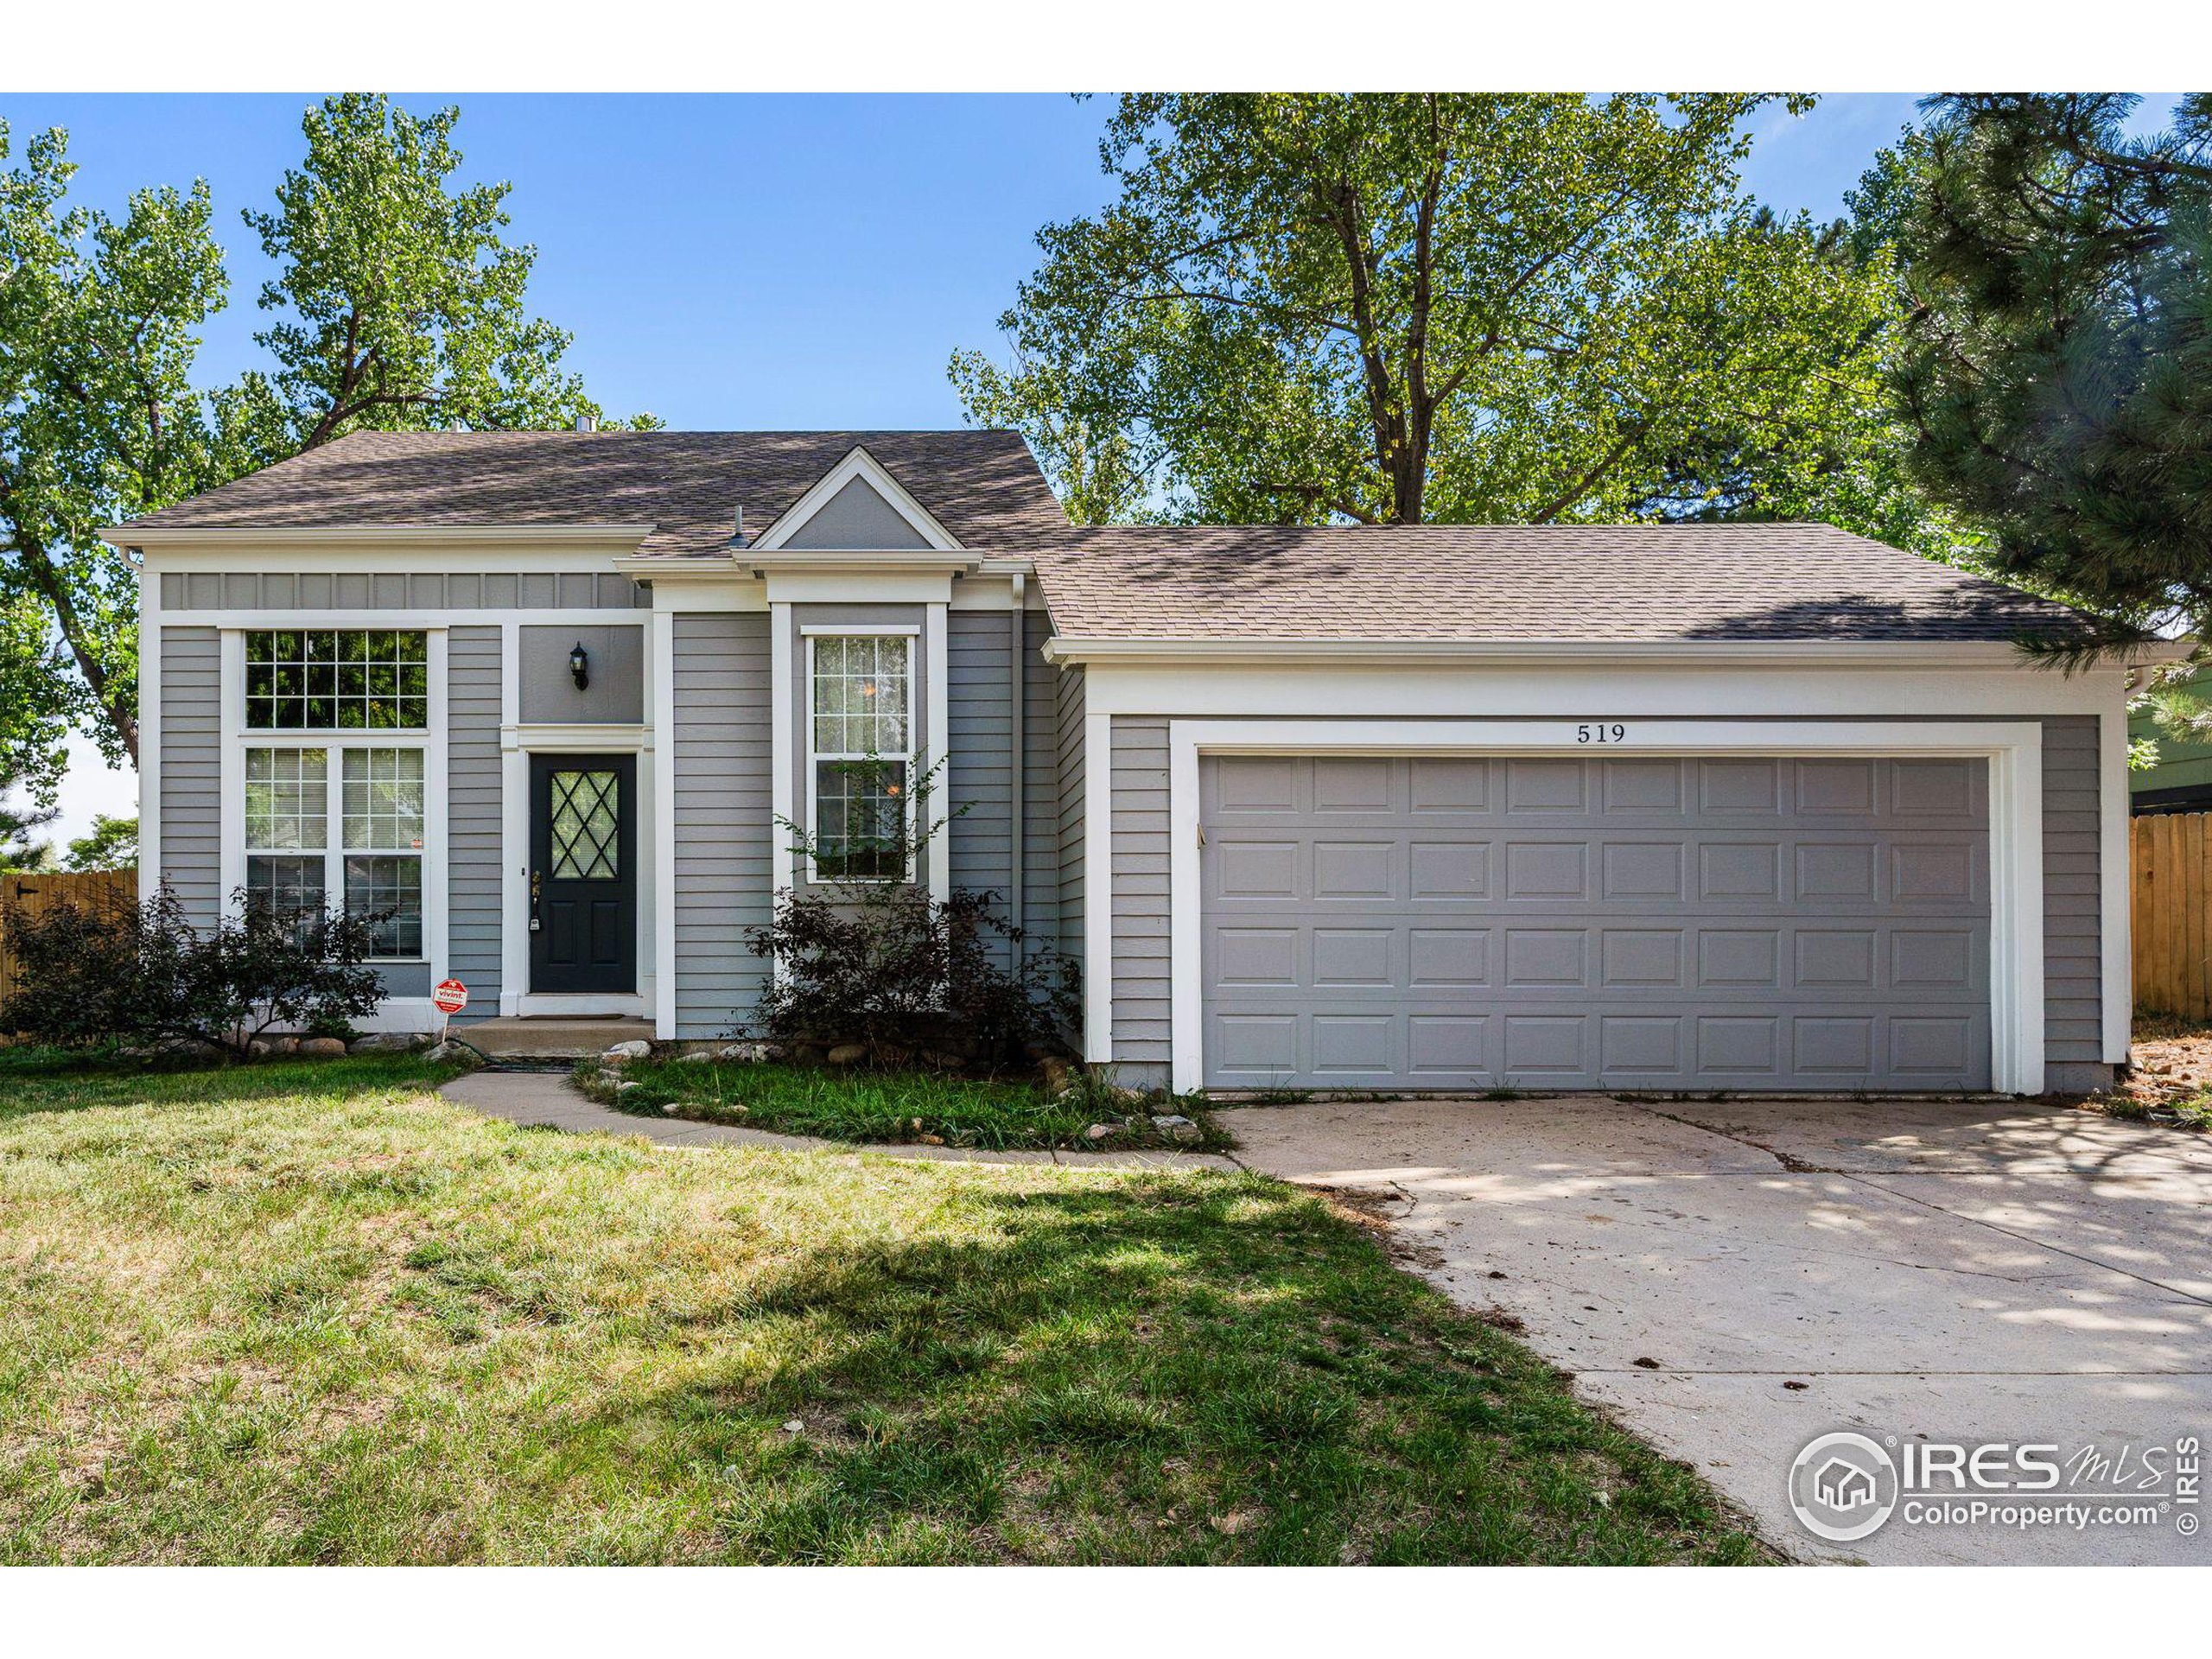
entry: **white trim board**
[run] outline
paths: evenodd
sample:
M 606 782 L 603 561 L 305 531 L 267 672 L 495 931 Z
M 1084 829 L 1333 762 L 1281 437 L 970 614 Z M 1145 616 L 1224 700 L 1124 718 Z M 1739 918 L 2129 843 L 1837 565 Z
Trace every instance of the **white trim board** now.
M 855 444 L 838 462 L 778 518 L 750 547 L 735 550 L 740 557 L 784 549 L 789 541 L 852 480 L 858 478 L 870 486 L 931 549 L 944 551 L 959 551 L 960 543 L 861 444 Z
M 2042 1093 L 2045 1070 L 2041 726 L 2033 721 L 1635 721 L 1628 743 L 1601 753 L 1673 756 L 1722 753 L 1961 756 L 1989 760 L 1993 1085 L 1999 1093 Z M 1573 721 L 1385 722 L 1350 720 L 1245 721 L 1173 720 L 1169 722 L 1171 1024 L 1171 1082 L 1178 1092 L 1204 1086 L 1199 761 L 1206 754 L 1437 753 L 1588 755 L 1599 751 L 1578 740 Z M 1096 995 L 1096 940 L 1086 934 L 1091 992 Z

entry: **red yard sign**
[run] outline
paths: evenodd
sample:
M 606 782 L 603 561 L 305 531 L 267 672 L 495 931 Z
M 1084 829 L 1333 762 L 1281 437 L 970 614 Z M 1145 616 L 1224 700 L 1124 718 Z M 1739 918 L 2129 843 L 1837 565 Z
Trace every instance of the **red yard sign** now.
M 441 1012 L 449 1015 L 460 1012 L 467 1005 L 469 995 L 465 984 L 455 979 L 448 978 L 441 982 L 434 989 L 433 1002 Z

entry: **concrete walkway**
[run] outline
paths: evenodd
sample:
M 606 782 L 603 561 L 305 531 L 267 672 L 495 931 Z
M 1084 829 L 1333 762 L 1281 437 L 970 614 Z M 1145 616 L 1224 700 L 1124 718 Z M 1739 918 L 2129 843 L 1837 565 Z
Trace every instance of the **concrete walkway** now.
M 1138 1150 L 1085 1152 L 1046 1149 L 995 1150 L 904 1144 L 868 1146 L 738 1127 L 619 1112 L 582 1094 L 564 1073 L 483 1071 L 465 1075 L 444 1084 L 439 1093 L 459 1104 L 525 1126 L 643 1138 L 658 1145 L 684 1148 L 725 1147 L 850 1154 L 861 1152 L 910 1160 L 1019 1165 L 1058 1165 L 1071 1167 L 1236 1170 L 1236 1162 L 1217 1154 Z
M 2174 1525 L 2034 1529 L 1910 1525 L 1904 1512 L 1859 1544 L 1826 1546 L 1799 1528 L 1786 1500 L 1786 1471 L 1802 1446 L 1831 1429 L 1949 1442 L 2143 1447 L 2212 1434 L 2212 1138 L 2034 1103 L 1748 1100 L 1690 1103 L 1573 1098 L 1503 1102 L 1408 1100 L 1223 1111 L 1246 1166 L 1299 1182 L 1363 1192 L 1389 1219 L 1414 1267 L 1465 1306 L 1497 1313 L 1640 1435 L 1694 1465 L 1757 1516 L 1770 1539 L 1808 1558 L 1901 1562 L 2212 1562 L 2206 1536 Z

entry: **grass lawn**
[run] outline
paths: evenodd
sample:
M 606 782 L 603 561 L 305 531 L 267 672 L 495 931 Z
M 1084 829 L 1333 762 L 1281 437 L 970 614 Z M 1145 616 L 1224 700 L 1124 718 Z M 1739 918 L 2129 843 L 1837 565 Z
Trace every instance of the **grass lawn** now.
M 781 1065 L 674 1060 L 631 1063 L 619 1075 L 640 1085 L 612 1101 L 622 1109 L 658 1116 L 664 1103 L 677 1102 L 683 1117 L 859 1142 L 910 1142 L 930 1135 L 949 1145 L 988 1148 L 1084 1147 L 1084 1132 L 1090 1124 L 1132 1114 L 1194 1112 L 1189 1103 L 1109 1104 L 1095 1098 L 1055 1098 L 1033 1080 L 982 1080 L 919 1072 L 876 1073 Z M 1201 1148 L 1225 1146 L 1229 1139 L 1202 1119 Z M 1139 1137 L 1124 1135 L 1107 1143 L 1110 1147 L 1133 1144 Z
M 149 1076 L 55 1071 L 0 1054 L 0 1561 L 1736 1561 L 1758 1555 L 1700 1478 L 1602 1421 L 1529 1353 L 1390 1265 L 1374 1239 L 1314 1197 L 1254 1177 L 903 1161 L 874 1155 L 656 1151 L 638 1141 L 523 1129 L 444 1104 L 419 1060 L 382 1058 Z

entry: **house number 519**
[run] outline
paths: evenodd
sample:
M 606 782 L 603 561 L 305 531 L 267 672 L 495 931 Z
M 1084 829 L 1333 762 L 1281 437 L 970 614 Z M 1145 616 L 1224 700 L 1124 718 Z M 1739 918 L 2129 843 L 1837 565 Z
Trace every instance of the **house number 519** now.
M 1585 723 L 1576 726 L 1577 743 L 1581 744 L 1605 744 L 1623 742 L 1625 738 L 1625 726 L 1621 723 Z

